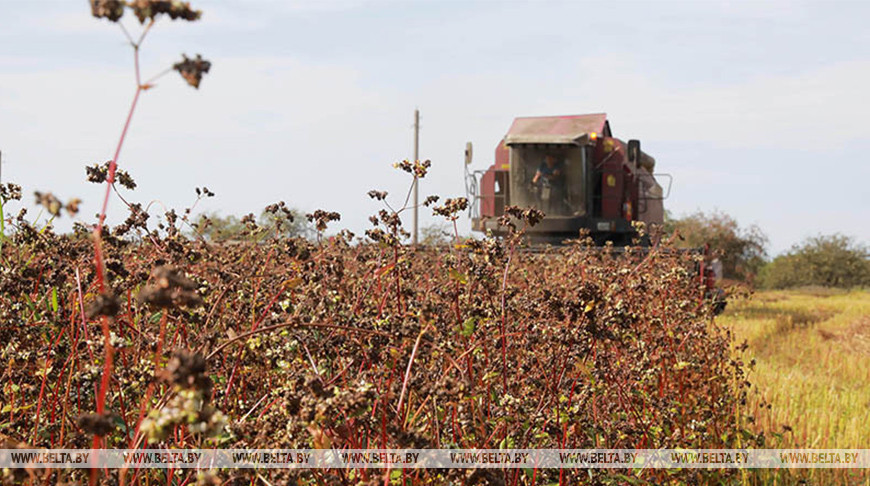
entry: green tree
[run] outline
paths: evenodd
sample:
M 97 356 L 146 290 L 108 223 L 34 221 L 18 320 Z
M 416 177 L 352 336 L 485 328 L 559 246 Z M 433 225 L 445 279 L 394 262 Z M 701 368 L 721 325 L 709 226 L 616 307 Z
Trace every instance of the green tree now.
M 759 280 L 761 285 L 767 288 L 786 288 L 813 285 L 846 288 L 870 285 L 870 252 L 866 246 L 855 241 L 850 237 L 840 234 L 812 236 L 798 245 L 793 246 L 789 252 L 776 258 L 762 269 Z
M 717 210 L 710 213 L 701 211 L 673 220 L 668 213 L 664 229 L 670 233 L 678 232 L 677 246 L 687 248 L 699 248 L 707 244 L 719 256 L 723 266 L 724 277 L 743 280 L 751 280 L 765 263 L 767 238 L 758 226 L 741 227 L 735 219 L 726 213 Z
M 453 232 L 451 227 L 442 223 L 423 226 L 420 231 L 420 244 L 424 246 L 441 246 L 450 244 L 453 239 Z
M 272 238 L 312 237 L 313 229 L 302 213 L 294 208 L 288 212 L 263 210 L 258 218 L 251 214 L 241 217 L 234 215 L 221 216 L 214 213 L 200 215 L 194 222 L 195 232 L 210 241 L 216 242 L 235 241 L 257 241 Z

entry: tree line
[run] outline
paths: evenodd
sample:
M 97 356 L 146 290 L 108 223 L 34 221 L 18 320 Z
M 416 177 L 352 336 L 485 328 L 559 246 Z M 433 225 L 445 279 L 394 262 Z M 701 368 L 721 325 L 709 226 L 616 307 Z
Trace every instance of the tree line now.
M 770 259 L 767 250 L 768 238 L 757 225 L 742 226 L 731 216 L 720 211 L 707 213 L 699 211 L 680 218 L 666 218 L 666 232 L 678 232 L 678 246 L 689 247 L 699 247 L 709 242 L 712 251 L 720 258 L 725 278 L 750 283 L 761 288 L 781 289 L 808 286 L 817 286 L 846 288 L 870 286 L 870 251 L 866 245 L 847 235 L 835 234 L 811 236 L 793 246 L 787 251 Z

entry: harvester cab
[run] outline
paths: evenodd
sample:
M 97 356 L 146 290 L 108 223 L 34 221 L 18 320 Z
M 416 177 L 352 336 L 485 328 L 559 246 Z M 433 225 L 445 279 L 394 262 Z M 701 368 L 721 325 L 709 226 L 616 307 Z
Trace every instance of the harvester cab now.
M 547 216 L 534 227 L 527 230 L 532 241 L 558 244 L 567 239 L 576 238 L 584 228 L 599 245 L 611 240 L 615 245 L 629 244 L 636 234 L 631 222 L 662 223 L 664 214 L 662 201 L 670 191 L 670 176 L 666 174 L 653 175 L 655 160 L 641 150 L 639 140 L 630 140 L 626 143 L 612 136 L 610 125 L 605 114 L 517 118 L 496 148 L 494 163 L 486 170 L 470 171 L 471 146 L 466 147 L 466 186 L 471 206 L 472 230 L 497 234 L 502 232 L 496 219 L 503 215 L 505 206 L 537 207 Z M 659 178 L 668 178 L 667 190 L 659 184 Z

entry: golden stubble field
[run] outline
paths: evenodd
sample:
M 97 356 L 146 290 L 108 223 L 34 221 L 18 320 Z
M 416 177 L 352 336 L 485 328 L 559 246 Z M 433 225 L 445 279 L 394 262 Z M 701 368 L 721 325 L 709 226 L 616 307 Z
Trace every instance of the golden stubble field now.
M 757 292 L 750 298 L 732 302 L 725 314 L 716 321 L 733 330 L 735 348 L 745 340 L 749 346 L 742 356 L 748 362 L 754 358 L 755 364 L 749 373 L 749 381 L 753 384 L 746 404 L 748 415 L 756 416 L 758 430 L 767 430 L 767 447 L 779 448 L 852 449 L 867 448 L 870 441 L 870 290 L 841 291 L 817 288 L 798 290 Z M 866 484 L 870 479 L 865 471 L 817 471 L 807 470 L 784 479 L 805 479 L 811 484 Z

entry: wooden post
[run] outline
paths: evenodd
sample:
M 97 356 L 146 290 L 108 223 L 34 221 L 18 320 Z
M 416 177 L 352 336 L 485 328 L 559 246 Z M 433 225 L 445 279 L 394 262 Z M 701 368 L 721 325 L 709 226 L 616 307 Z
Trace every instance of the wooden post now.
M 419 196 L 418 191 L 419 179 L 415 176 L 413 184 L 413 220 L 412 243 L 415 247 L 418 243 L 418 214 Z M 414 117 L 414 164 L 419 160 L 419 110 L 415 108 Z

